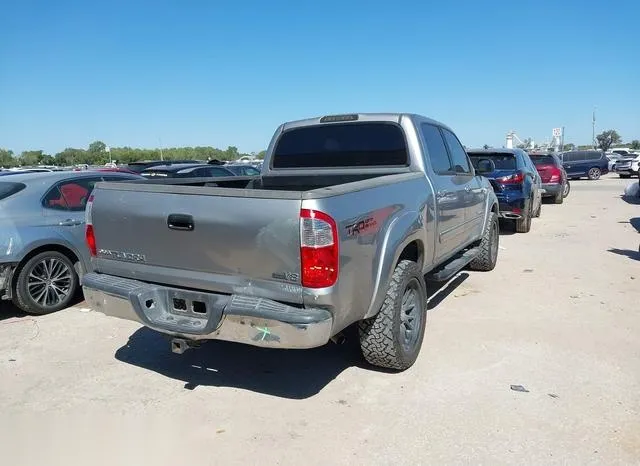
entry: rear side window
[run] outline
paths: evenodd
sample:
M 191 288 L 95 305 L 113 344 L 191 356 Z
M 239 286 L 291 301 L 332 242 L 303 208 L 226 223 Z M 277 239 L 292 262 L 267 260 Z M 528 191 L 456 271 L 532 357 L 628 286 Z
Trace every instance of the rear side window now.
M 436 174 L 450 174 L 453 170 L 452 166 L 444 140 L 438 127 L 430 124 L 422 123 L 421 128 L 427 149 L 432 168 Z
M 466 174 L 471 173 L 471 168 L 467 154 L 456 136 L 451 132 L 443 128 L 442 132 L 446 141 L 451 157 L 454 170 L 457 173 Z
M 398 125 L 387 123 L 351 123 L 349 124 L 332 124 L 291 129 L 282 134 L 275 147 L 273 158 L 273 168 L 313 168 L 403 166 L 409 165 L 406 144 L 402 129 Z
M 479 161 L 483 159 L 488 159 L 494 162 L 496 170 L 515 170 L 517 167 L 516 157 L 512 154 L 494 153 L 469 153 L 474 168 L 476 168 Z
M 586 158 L 586 160 L 600 160 L 601 158 L 602 157 L 600 152 L 588 152 Z
M 12 182 L 0 182 L 0 200 L 5 199 L 19 192 L 24 189 L 26 185 L 22 183 Z
M 89 196 L 96 182 L 101 181 L 100 178 L 83 178 L 81 179 L 69 180 L 58 183 L 47 193 L 43 200 L 43 205 L 49 209 L 71 211 L 80 211 L 84 210 Z

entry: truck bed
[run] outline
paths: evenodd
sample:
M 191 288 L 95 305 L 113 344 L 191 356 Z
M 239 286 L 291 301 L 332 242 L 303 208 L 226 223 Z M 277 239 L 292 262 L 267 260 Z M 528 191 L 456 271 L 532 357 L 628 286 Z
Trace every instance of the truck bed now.
M 91 208 L 98 252 L 95 262 L 96 272 L 171 286 L 233 294 L 256 295 L 283 302 L 301 305 L 304 301 L 300 277 L 300 211 L 304 200 L 329 197 L 420 177 L 420 172 L 384 175 L 384 173 L 260 178 L 188 179 L 97 184 Z

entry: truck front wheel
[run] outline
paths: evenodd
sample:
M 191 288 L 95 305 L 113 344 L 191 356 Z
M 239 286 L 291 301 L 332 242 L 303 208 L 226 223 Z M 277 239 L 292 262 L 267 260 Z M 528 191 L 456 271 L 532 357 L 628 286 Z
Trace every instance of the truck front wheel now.
M 412 366 L 418 357 L 424 336 L 427 314 L 427 298 L 425 282 L 417 264 L 413 261 L 403 260 L 396 266 L 389 285 L 383 305 L 377 315 L 369 319 L 364 320 L 359 323 L 359 339 L 364 358 L 371 364 L 380 367 L 402 371 Z

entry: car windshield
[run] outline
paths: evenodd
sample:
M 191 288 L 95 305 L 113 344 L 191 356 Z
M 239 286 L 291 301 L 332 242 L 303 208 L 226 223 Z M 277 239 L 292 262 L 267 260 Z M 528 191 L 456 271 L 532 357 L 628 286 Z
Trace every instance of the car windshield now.
M 20 191 L 26 187 L 26 185 L 22 183 L 12 182 L 0 182 L 0 200 L 5 199 L 15 194 Z
M 480 160 L 487 159 L 491 160 L 495 165 L 496 170 L 516 170 L 516 160 L 514 154 L 490 153 L 469 153 L 470 158 L 475 169 L 479 168 L 478 167 L 478 163 Z

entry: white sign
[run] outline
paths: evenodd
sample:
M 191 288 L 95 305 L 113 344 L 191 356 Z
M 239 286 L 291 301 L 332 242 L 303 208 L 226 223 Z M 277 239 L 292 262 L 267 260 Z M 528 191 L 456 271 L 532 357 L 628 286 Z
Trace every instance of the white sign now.
M 562 135 L 562 128 L 553 128 L 553 136 L 556 137 L 561 137 Z

